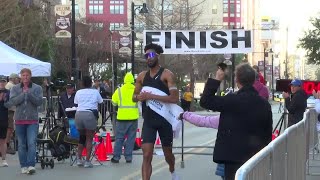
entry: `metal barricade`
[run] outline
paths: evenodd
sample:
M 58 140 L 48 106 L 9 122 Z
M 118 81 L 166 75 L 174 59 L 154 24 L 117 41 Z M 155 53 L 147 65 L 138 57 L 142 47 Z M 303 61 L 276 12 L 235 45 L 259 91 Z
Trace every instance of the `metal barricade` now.
M 284 133 L 279 136 L 240 167 L 236 173 L 235 180 L 265 180 L 269 179 L 276 180 L 305 180 L 310 164 L 309 151 L 317 147 L 318 141 L 318 135 L 315 128 L 317 119 L 317 115 L 313 108 L 305 112 L 303 120 L 285 130 Z

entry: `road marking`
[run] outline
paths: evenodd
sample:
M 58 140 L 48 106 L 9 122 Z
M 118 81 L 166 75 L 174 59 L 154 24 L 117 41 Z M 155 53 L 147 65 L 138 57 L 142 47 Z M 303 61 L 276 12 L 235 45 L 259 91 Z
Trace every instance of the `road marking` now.
M 162 160 L 154 165 L 153 166 L 153 171 L 152 175 L 158 173 L 165 168 L 168 168 L 168 166 L 163 166 L 167 164 L 165 160 Z M 137 179 L 140 175 L 141 177 L 141 168 L 140 171 L 135 171 L 135 172 L 120 179 L 121 180 L 132 180 Z M 216 139 L 213 139 L 199 145 L 200 146 L 204 146 L 209 144 L 215 142 Z M 184 156 L 184 160 L 191 157 L 193 155 L 189 154 Z M 207 148 L 202 148 L 195 151 L 196 152 L 201 152 L 205 150 Z M 192 151 L 197 148 L 191 148 L 189 149 L 183 152 L 188 152 Z M 179 158 L 174 161 L 179 162 L 182 160 L 181 155 L 181 153 Z M 141 178 L 139 179 L 141 180 Z

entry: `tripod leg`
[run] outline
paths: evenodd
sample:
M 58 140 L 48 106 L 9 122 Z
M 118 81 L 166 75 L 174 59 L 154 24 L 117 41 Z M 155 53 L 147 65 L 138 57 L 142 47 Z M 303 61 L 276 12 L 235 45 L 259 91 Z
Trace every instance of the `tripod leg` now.
M 283 126 L 284 120 L 284 115 L 283 113 L 280 119 L 281 122 L 279 130 L 279 134 L 280 134 Z

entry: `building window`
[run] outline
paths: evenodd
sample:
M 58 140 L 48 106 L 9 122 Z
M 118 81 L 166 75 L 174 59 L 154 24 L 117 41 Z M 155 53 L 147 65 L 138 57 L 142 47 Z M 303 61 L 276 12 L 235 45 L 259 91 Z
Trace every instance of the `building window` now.
M 223 13 L 223 17 L 229 17 L 228 14 L 229 13 Z
M 124 23 L 110 23 L 110 29 L 111 31 L 120 30 L 123 26 L 124 28 Z
M 241 26 L 240 22 L 237 22 L 236 24 L 236 28 L 241 28 Z
M 230 13 L 235 13 L 235 5 L 236 4 L 232 3 L 230 5 Z
M 239 13 L 237 13 L 237 17 L 241 17 L 241 14 Z
M 236 11 L 238 14 L 241 10 L 241 8 L 240 4 L 237 4 L 236 7 Z
M 124 1 L 122 0 L 113 0 L 115 1 L 110 1 L 110 14 L 124 14 Z
M 103 14 L 103 1 L 89 1 L 89 14 Z
M 234 22 L 230 22 L 230 28 L 234 28 L 235 24 Z
M 135 30 L 139 32 L 142 32 L 144 29 L 144 23 L 135 23 Z
M 228 8 L 229 10 L 228 5 L 229 4 L 223 4 L 223 11 L 224 13 L 228 13 Z
M 223 0 L 224 5 L 225 4 L 229 4 L 228 3 L 229 0 Z

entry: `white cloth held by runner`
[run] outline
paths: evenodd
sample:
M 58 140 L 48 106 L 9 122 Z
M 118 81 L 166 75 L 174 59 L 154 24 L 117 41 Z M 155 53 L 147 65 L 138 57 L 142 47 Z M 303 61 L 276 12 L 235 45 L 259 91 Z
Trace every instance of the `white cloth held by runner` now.
M 151 99 L 153 100 L 148 100 L 146 101 L 146 105 L 150 107 L 150 108 L 158 114 L 165 118 L 172 126 L 172 127 L 174 134 L 174 138 L 179 138 L 180 131 L 182 126 L 182 124 L 180 120 L 178 120 L 179 115 L 183 112 L 183 109 L 179 106 L 177 104 L 169 103 L 165 103 L 157 100 Z M 155 95 L 164 96 L 168 96 L 167 94 L 160 90 L 152 87 L 146 86 L 144 86 L 141 91 L 142 92 L 148 92 Z

